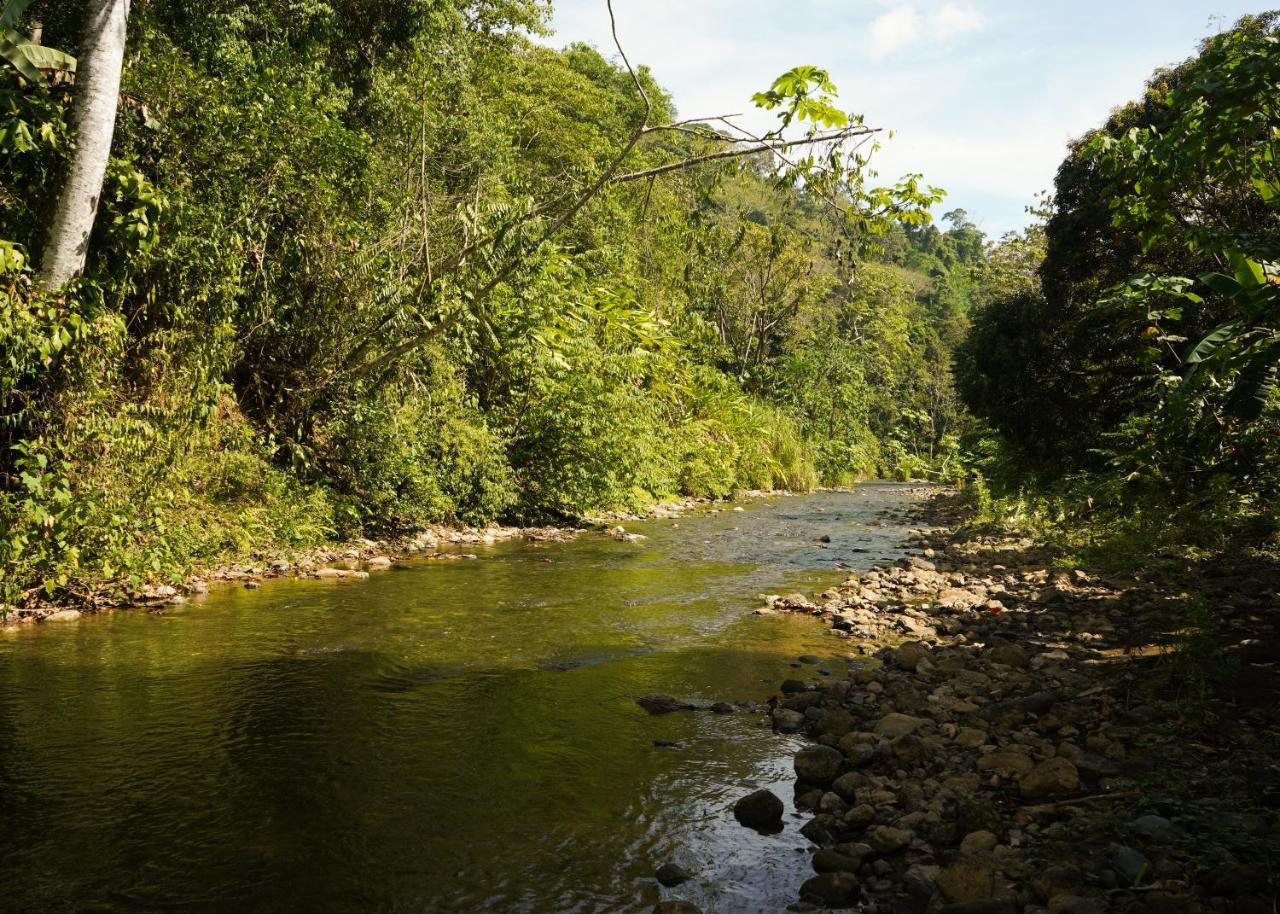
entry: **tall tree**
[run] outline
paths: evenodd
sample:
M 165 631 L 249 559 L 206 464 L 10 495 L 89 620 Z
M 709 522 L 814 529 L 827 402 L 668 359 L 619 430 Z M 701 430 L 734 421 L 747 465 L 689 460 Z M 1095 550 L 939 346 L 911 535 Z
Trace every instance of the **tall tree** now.
M 68 176 L 57 205 L 41 267 L 40 284 L 47 289 L 58 289 L 83 270 L 110 154 L 114 132 L 125 46 L 129 0 L 87 0 L 84 35 L 79 56 L 73 116 L 77 132 L 75 153 Z

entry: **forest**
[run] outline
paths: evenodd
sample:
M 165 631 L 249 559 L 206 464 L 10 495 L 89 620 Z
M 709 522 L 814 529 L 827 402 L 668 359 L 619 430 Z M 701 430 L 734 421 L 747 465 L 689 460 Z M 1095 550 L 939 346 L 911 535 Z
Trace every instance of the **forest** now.
M 248 555 L 445 523 L 564 521 L 675 496 L 722 497 L 739 490 L 802 490 L 876 477 L 959 479 L 966 420 L 948 364 L 983 285 L 984 239 L 961 210 L 934 226 L 929 211 L 943 196 L 915 175 L 881 186 L 869 164 L 879 135 L 839 108 L 825 71 L 805 65 L 762 87 L 755 104 L 779 111 L 779 131 L 750 143 L 728 123 L 685 121 L 655 75 L 584 45 L 552 50 L 543 43 L 548 7 L 533 0 L 305 4 L 136 2 L 130 12 L 115 134 L 84 267 L 64 286 L 41 283 L 53 214 L 76 153 L 72 121 L 81 18 L 74 4 L 8 1 L 1 137 L 0 241 L 4 256 L 0 464 L 4 601 L 89 594 L 116 581 L 126 588 Z

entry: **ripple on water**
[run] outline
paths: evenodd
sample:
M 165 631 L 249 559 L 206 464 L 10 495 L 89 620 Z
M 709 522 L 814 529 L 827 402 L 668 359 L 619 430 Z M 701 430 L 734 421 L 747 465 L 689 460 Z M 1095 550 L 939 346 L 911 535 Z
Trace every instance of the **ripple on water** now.
M 353 587 L 312 581 L 270 581 L 255 593 L 230 588 L 162 617 L 123 613 L 0 640 L 0 882 L 14 911 L 366 912 L 371 911 L 640 912 L 663 896 L 651 874 L 672 859 L 696 875 L 674 893 L 714 912 L 778 911 L 791 901 L 807 870 L 791 809 L 791 738 L 773 735 L 756 713 L 683 712 L 651 718 L 635 705 L 636 697 L 656 691 L 703 703 L 765 698 L 800 654 L 839 655 L 839 643 L 810 619 L 749 616 L 757 592 L 817 591 L 841 580 L 836 564 L 856 569 L 893 554 L 904 530 L 879 516 L 904 498 L 898 486 L 869 486 L 850 492 L 751 502 L 747 510 L 625 525 L 650 537 L 636 546 L 588 534 L 572 542 L 529 548 L 513 542 L 487 547 L 477 563 L 418 563 Z M 788 806 L 787 829 L 764 837 L 738 826 L 729 811 L 735 798 L 758 787 L 772 787 Z

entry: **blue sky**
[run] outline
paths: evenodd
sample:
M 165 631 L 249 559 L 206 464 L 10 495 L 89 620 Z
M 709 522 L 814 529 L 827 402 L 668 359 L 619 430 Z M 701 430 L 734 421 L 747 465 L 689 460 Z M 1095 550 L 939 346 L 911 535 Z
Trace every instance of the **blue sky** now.
M 1081 0 L 1072 3 L 979 0 L 614 0 L 621 39 L 631 61 L 650 65 L 686 117 L 751 111 L 749 97 L 796 64 L 814 64 L 830 69 L 844 108 L 865 114 L 869 124 L 893 129 L 895 136 L 877 156 L 875 166 L 885 183 L 906 172 L 920 172 L 949 193 L 944 209 L 962 207 L 991 236 L 1025 224 L 1025 209 L 1037 192 L 1049 189 L 1068 140 L 1099 124 L 1112 108 L 1138 95 L 1152 69 L 1190 57 L 1200 40 L 1245 15 L 1280 6 L 1280 0 L 1259 4 L 1225 0 Z M 613 56 L 605 0 L 556 0 L 553 44 L 584 40 Z M 768 127 L 773 116 L 760 113 L 743 118 L 743 124 Z

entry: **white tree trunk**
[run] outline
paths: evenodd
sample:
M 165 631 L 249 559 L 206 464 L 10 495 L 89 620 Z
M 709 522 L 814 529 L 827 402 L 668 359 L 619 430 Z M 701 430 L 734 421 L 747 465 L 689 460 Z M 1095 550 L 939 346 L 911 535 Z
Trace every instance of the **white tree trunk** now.
M 45 289 L 56 290 L 80 273 L 85 263 L 113 138 L 125 46 L 129 0 L 87 0 L 87 21 L 77 64 L 73 120 L 77 131 L 75 154 L 66 183 L 58 202 L 42 262 L 39 284 Z

